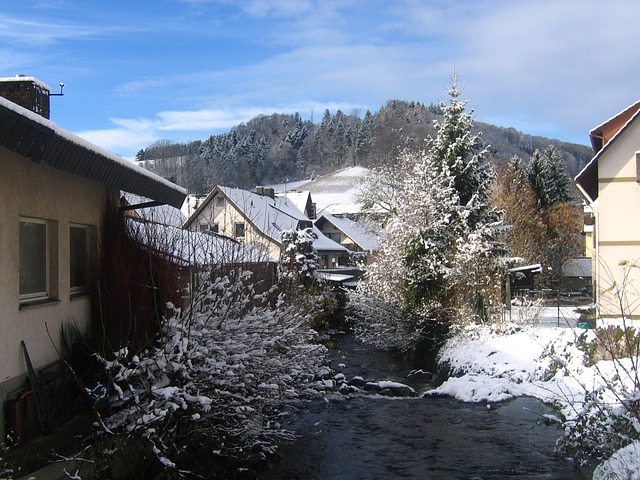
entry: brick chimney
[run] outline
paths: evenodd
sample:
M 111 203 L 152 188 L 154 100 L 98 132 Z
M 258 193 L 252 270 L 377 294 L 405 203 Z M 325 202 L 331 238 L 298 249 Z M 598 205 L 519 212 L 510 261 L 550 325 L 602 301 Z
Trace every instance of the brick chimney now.
M 0 78 L 0 96 L 48 119 L 50 118 L 50 104 L 49 100 L 50 89 L 47 85 L 35 78 L 22 75 L 17 75 L 16 77 Z

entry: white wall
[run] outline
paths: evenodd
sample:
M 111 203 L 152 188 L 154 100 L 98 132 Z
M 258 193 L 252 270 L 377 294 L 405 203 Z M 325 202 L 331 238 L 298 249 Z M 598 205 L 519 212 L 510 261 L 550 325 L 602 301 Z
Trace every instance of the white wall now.
M 599 190 L 596 232 L 598 258 L 596 262 L 596 283 L 598 300 L 602 315 L 610 316 L 620 316 L 620 307 L 613 293 L 615 284 L 619 288 L 626 284 L 629 300 L 638 302 L 640 298 L 638 294 L 640 290 L 640 187 L 636 178 L 636 151 L 640 150 L 640 120 L 636 120 L 609 145 L 598 160 Z M 625 280 L 625 269 L 620 262 L 638 263 L 638 268 L 626 268 L 628 275 Z M 636 305 L 633 310 L 624 313 L 640 317 L 640 305 Z
M 0 146 L 0 403 L 4 403 L 7 395 L 22 384 L 27 369 L 20 342 L 25 340 L 33 366 L 39 368 L 57 360 L 58 354 L 60 325 L 64 322 L 86 322 L 90 314 L 89 296 L 74 299 L 70 298 L 69 260 L 69 224 L 73 223 L 92 226 L 99 232 L 102 214 L 108 195 L 118 196 L 105 186 L 94 181 L 61 172 L 45 165 L 35 163 Z M 50 259 L 54 274 L 51 281 L 56 302 L 27 308 L 20 308 L 19 295 L 19 223 L 21 217 L 31 217 L 51 221 L 50 226 L 53 240 Z M 0 421 L 0 435 L 2 433 L 4 421 Z M 4 414 L 0 408 L 0 420 Z

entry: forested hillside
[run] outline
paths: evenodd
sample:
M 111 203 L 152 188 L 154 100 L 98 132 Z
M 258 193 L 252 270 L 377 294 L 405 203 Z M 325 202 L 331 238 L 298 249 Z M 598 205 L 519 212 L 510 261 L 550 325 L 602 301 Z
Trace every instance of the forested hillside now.
M 440 106 L 392 100 L 375 113 L 356 111 L 346 114 L 339 110 L 333 114 L 326 110 L 320 122 L 303 120 L 299 114 L 284 114 L 260 115 L 222 134 L 212 135 L 207 140 L 185 143 L 157 142 L 138 152 L 136 159 L 146 168 L 184 187 L 192 194 L 207 194 L 215 184 L 247 188 L 257 185 L 299 180 L 334 171 L 342 167 L 355 165 L 373 167 L 395 162 L 399 151 L 404 148 L 417 149 L 421 147 L 426 137 L 434 134 L 433 122 L 441 118 Z M 587 146 L 567 143 L 542 137 L 531 136 L 511 128 L 505 128 L 477 122 L 476 127 L 489 147 L 490 156 L 498 165 L 516 155 L 526 162 L 536 149 L 542 150 L 552 143 L 562 154 L 567 174 L 572 177 L 591 159 L 591 150 Z

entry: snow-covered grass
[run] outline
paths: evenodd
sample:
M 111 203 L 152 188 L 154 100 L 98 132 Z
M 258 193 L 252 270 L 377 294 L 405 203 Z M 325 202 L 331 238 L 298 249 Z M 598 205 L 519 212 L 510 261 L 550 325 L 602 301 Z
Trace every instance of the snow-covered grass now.
M 638 399 L 635 365 L 628 359 L 602 360 L 592 365 L 585 359 L 585 346 L 595 339 L 596 332 L 576 327 L 577 315 L 568 307 L 561 308 L 558 322 L 558 308 L 547 307 L 535 312 L 536 318 L 531 322 L 531 313 L 517 307 L 512 312 L 511 319 L 500 326 L 472 325 L 463 328 L 447 341 L 440 353 L 440 364 L 448 367 L 450 376 L 440 387 L 426 391 L 423 395 L 449 395 L 466 402 L 499 402 L 522 396 L 530 396 L 557 407 L 559 419 L 566 431 L 565 442 L 576 444 L 574 448 L 594 447 L 598 452 L 591 458 L 603 459 L 616 449 L 629 443 L 640 429 L 640 425 L 623 404 L 626 399 Z M 640 478 L 640 459 L 627 450 L 640 447 L 636 444 L 626 450 L 622 450 L 606 464 L 601 465 L 593 478 Z M 619 429 L 620 425 L 628 429 L 622 433 Z

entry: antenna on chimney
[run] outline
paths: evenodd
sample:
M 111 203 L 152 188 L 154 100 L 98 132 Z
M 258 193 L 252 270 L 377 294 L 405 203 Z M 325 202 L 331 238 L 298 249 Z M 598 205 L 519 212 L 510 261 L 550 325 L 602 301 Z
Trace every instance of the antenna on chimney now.
M 49 93 L 49 96 L 63 96 L 63 89 L 65 85 L 66 84 L 62 83 L 63 82 L 59 83 L 60 89 L 60 93 L 55 94 L 53 93 Z

